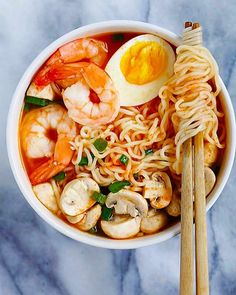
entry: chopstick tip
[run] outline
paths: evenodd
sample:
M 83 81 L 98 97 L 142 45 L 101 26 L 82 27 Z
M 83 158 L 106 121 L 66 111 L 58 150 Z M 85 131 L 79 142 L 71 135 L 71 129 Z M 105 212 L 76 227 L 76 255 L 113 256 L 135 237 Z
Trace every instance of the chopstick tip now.
M 199 28 L 200 27 L 200 23 L 196 22 L 197 23 L 193 23 L 192 28 L 193 29 Z
M 184 25 L 185 28 L 191 27 L 192 26 L 192 22 L 188 21 L 186 21 Z

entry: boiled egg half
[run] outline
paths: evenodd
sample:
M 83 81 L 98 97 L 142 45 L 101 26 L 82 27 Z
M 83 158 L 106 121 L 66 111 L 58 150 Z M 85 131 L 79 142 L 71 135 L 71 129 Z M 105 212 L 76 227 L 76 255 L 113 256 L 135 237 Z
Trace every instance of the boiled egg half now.
M 159 90 L 172 75 L 175 59 L 175 53 L 171 46 L 164 40 L 152 34 L 144 34 L 131 39 L 120 47 L 109 60 L 106 66 L 105 70 L 110 76 L 118 92 L 121 106 L 134 106 L 142 104 L 149 101 L 158 96 Z

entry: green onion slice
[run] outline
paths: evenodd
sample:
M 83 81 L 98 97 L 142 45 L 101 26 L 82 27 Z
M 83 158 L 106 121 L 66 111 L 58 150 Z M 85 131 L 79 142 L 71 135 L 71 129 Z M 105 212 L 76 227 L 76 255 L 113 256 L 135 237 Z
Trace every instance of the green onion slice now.
M 106 148 L 108 144 L 108 143 L 105 139 L 101 138 L 99 138 L 95 140 L 93 144 L 96 149 L 100 152 L 103 152 Z
M 119 157 L 120 162 L 126 166 L 127 166 L 127 165 L 129 161 L 129 159 L 126 155 L 122 154 L 120 158 Z
M 130 186 L 132 184 L 128 181 L 118 181 L 116 182 L 115 182 L 111 184 L 110 184 L 108 188 L 110 192 L 115 193 L 116 193 L 122 189 L 126 186 Z
M 52 101 L 47 99 L 40 98 L 32 96 L 26 96 L 25 98 L 25 102 L 31 104 L 39 106 L 46 106 L 52 103 Z
M 108 195 L 110 192 L 107 186 L 99 186 L 100 188 L 100 192 L 104 194 L 104 195 Z
M 24 111 L 27 112 L 30 110 L 30 104 L 29 103 L 25 103 L 24 106 Z
M 96 200 L 99 204 L 104 205 L 106 201 L 107 197 L 107 196 L 99 192 L 94 192 L 92 196 L 92 198 Z
M 88 165 L 88 158 L 86 157 L 82 157 L 78 165 L 80 166 L 84 166 Z
M 64 179 L 66 175 L 67 174 L 63 171 L 57 174 L 53 177 L 56 181 L 60 181 Z
M 145 154 L 148 155 L 153 154 L 154 153 L 153 149 L 147 149 L 146 151 L 145 149 Z
M 108 208 L 105 206 L 102 207 L 101 219 L 104 220 L 108 221 L 110 220 L 112 216 L 112 212 L 113 210 L 112 208 Z

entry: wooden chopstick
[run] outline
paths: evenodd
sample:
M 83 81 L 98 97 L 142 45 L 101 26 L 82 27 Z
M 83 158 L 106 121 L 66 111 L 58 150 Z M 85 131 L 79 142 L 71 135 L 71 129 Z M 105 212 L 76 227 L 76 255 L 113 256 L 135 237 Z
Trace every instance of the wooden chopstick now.
M 196 295 L 209 295 L 209 286 L 208 263 L 207 235 L 206 216 L 206 206 L 205 185 L 204 162 L 204 147 L 203 132 L 199 132 L 194 138 L 194 192 L 195 200 L 194 204 L 195 212 L 195 249 L 196 271 Z M 198 28 L 200 26 L 199 23 L 193 23 L 192 29 Z
M 184 142 L 183 147 L 183 157 L 182 180 L 181 205 L 181 246 L 180 269 L 180 295 L 193 295 L 193 192 L 192 163 L 192 139 L 190 138 Z M 187 21 L 185 24 L 185 29 L 192 28 L 192 23 Z
M 183 145 L 183 158 L 182 181 L 181 208 L 181 258 L 180 281 L 180 295 L 193 295 L 193 232 L 192 228 L 193 224 L 193 177 L 194 179 L 195 211 L 195 243 L 196 249 L 195 253 L 196 265 L 196 295 L 209 295 L 209 289 L 208 266 L 207 241 L 206 214 L 205 184 L 204 165 L 204 154 L 203 133 L 201 132 L 194 137 L 194 169 L 192 169 L 193 165 L 192 148 L 192 139 L 186 140 Z M 197 23 L 185 22 L 185 29 L 192 27 L 192 30 L 201 26 Z
M 196 295 L 208 295 L 209 293 L 208 261 L 207 236 L 206 217 L 206 202 L 205 191 L 204 168 L 204 154 L 203 135 L 201 131 L 194 138 L 194 180 L 195 200 L 194 204 L 195 212 L 195 249 L 196 271 Z
M 181 204 L 181 247 L 180 270 L 180 295 L 193 295 L 193 196 L 192 161 L 192 139 L 190 138 L 184 142 L 183 147 L 183 158 L 182 181 Z

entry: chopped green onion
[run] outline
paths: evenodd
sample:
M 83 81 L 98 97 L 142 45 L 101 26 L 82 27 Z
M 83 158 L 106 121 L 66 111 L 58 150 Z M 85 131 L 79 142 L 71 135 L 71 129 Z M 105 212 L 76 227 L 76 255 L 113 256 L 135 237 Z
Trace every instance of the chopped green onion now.
M 89 233 L 94 234 L 98 233 L 97 232 L 97 228 L 96 225 L 90 229 L 89 232 Z
M 67 174 L 63 171 L 57 174 L 53 177 L 56 181 L 60 181 L 64 179 L 66 175 Z
M 96 200 L 99 204 L 104 205 L 107 198 L 107 196 L 99 192 L 94 192 L 92 196 L 92 198 Z
M 130 186 L 130 182 L 128 181 L 118 181 L 116 182 L 115 182 L 111 184 L 110 184 L 108 188 L 110 192 L 115 193 L 116 193 L 122 189 L 126 186 Z
M 133 176 L 135 180 L 138 180 L 139 176 L 139 174 L 138 173 L 134 173 Z
M 46 106 L 51 103 L 52 103 L 52 101 L 47 99 L 40 98 L 32 96 L 26 96 L 25 98 L 25 102 L 31 104 L 39 106 Z
M 107 186 L 100 186 L 100 192 L 105 195 L 108 195 L 110 192 Z
M 88 158 L 86 157 L 82 157 L 78 165 L 80 166 L 84 166 L 88 165 Z
M 113 210 L 112 208 L 108 208 L 105 206 L 102 207 L 101 219 L 104 220 L 108 221 L 110 220 L 112 216 L 112 212 Z
M 116 42 L 117 41 L 123 41 L 124 39 L 124 34 L 120 33 L 117 33 L 112 35 L 112 40 Z
M 96 149 L 100 152 L 103 152 L 106 148 L 108 144 L 108 143 L 105 139 L 101 138 L 99 138 L 95 140 L 93 144 Z
M 122 154 L 120 158 L 119 157 L 120 162 L 124 164 L 126 167 L 129 161 L 129 159 L 126 155 Z
M 93 160 L 95 157 L 95 155 L 91 152 L 90 154 Z
M 148 155 L 153 154 L 154 153 L 153 149 L 147 149 L 146 151 L 145 149 L 145 154 Z
M 30 109 L 30 104 L 29 103 L 25 103 L 24 107 L 24 111 L 28 112 Z

